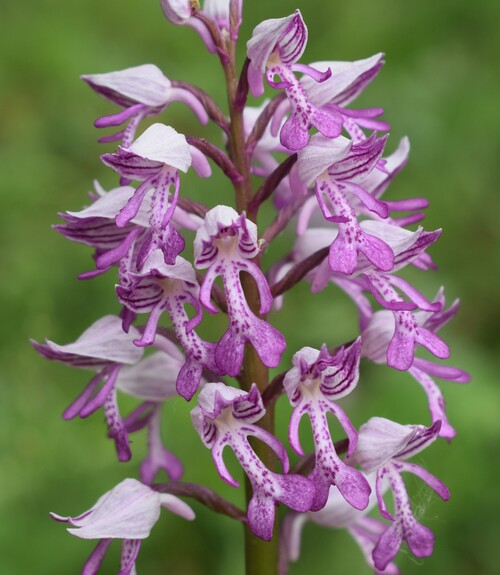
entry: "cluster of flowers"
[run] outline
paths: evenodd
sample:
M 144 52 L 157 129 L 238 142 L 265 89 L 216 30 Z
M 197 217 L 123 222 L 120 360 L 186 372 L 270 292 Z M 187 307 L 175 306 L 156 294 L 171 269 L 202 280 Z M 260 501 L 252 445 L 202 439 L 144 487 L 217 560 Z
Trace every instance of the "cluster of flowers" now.
M 164 447 L 159 429 L 162 405 L 176 395 L 190 402 L 200 389 L 191 419 L 224 482 L 239 486 L 224 464 L 223 449 L 230 446 L 253 488 L 247 511 L 240 517 L 258 538 L 271 540 L 278 502 L 290 508 L 281 531 L 282 569 L 298 557 L 301 528 L 306 521 L 348 530 L 361 547 L 370 566 L 379 573 L 397 573 L 393 560 L 404 539 L 416 557 L 432 554 L 434 534 L 415 519 L 402 477 L 404 471 L 418 476 L 443 499 L 450 497 L 446 486 L 422 467 L 406 461 L 441 436 L 449 440 L 456 434 L 446 417 L 444 401 L 435 378 L 465 383 L 469 376 L 459 369 L 414 356 L 421 345 L 439 360 L 449 357 L 449 348 L 436 332 L 457 312 L 457 301 L 446 310 L 442 290 L 431 302 L 397 273 L 408 264 L 425 271 L 435 267 L 426 249 L 438 239 L 441 231 L 407 230 L 423 218 L 424 198 L 385 202 L 381 197 L 408 159 L 409 142 L 403 138 L 394 154 L 383 157 L 389 126 L 380 119 L 381 108 L 355 110 L 347 107 L 376 76 L 383 64 L 383 54 L 355 62 L 324 61 L 306 65 L 299 62 L 307 43 L 307 28 L 298 10 L 289 16 L 259 23 L 247 45 L 247 59 L 235 93 L 229 99 L 231 119 L 227 118 L 208 95 L 196 86 L 170 80 L 152 64 L 110 73 L 82 76 L 88 86 L 120 108 L 119 112 L 96 120 L 97 128 L 126 126 L 101 142 L 119 141 L 117 152 L 104 154 L 100 159 L 120 175 L 120 185 L 107 192 L 97 185 L 88 208 L 61 214 L 65 223 L 54 227 L 67 238 L 93 247 L 96 268 L 81 275 L 85 280 L 117 268 L 116 294 L 123 311 L 98 320 L 72 344 L 33 343 L 38 352 L 46 358 L 95 372 L 88 385 L 64 412 L 64 418 L 87 417 L 102 407 L 120 462 L 131 459 L 129 434 L 147 427 L 149 452 L 140 469 L 141 481 L 126 478 L 80 517 L 53 517 L 70 524 L 73 535 L 101 540 L 84 567 L 85 575 L 96 574 L 112 538 L 123 539 L 121 575 L 133 574 L 141 540 L 147 537 L 163 506 L 189 520 L 194 512 L 168 489 L 178 485 L 184 469 L 178 458 Z M 303 347 L 293 355 L 293 366 L 271 383 L 242 379 L 246 346 L 251 348 L 266 369 L 279 366 L 287 339 L 265 318 L 272 308 L 282 307 L 282 294 L 303 278 L 316 293 L 334 284 L 350 296 L 360 313 L 360 337 L 336 349 Z M 357 431 L 338 402 L 357 387 L 361 357 L 410 373 L 428 394 L 431 425 L 404 425 L 374 416 Z M 171 23 L 192 26 L 229 71 L 241 21 L 241 0 L 206 0 L 202 10 L 187 0 L 162 0 L 163 11 Z M 284 392 L 293 408 L 289 428 L 290 445 L 302 457 L 298 425 L 305 414 L 309 419 L 316 453 L 292 474 L 284 445 L 258 422 Z M 212 208 L 189 199 L 181 188 L 181 173 L 193 168 L 200 177 L 211 176 L 210 160 L 228 176 L 246 213 L 221 204 Z M 203 125 L 211 120 L 220 126 L 230 153 L 205 140 L 183 135 L 171 127 L 157 122 L 135 137 L 143 118 L 160 115 L 174 100 L 188 104 Z M 296 241 L 288 256 L 262 272 L 261 256 L 275 236 L 294 225 Z M 206 341 L 196 332 L 205 312 L 228 314 L 228 328 L 218 342 Z M 266 467 L 252 447 L 250 436 L 268 445 L 282 464 L 282 475 Z M 277 215 L 260 239 L 255 221 L 260 204 L 272 197 Z M 264 78 L 279 93 L 256 109 L 245 105 L 248 92 L 257 98 L 264 93 Z M 141 400 L 137 408 L 123 419 L 117 405 L 117 391 Z M 259 191 L 243 200 L 241 192 L 250 175 L 266 178 Z M 326 414 L 332 413 L 345 431 L 346 440 L 333 442 Z M 187 232 L 194 232 L 194 265 L 182 257 Z M 240 273 L 251 276 L 255 295 L 253 303 Z M 390 514 L 383 498 L 387 490 L 393 491 L 394 509 Z M 171 481 L 161 487 L 153 483 L 162 469 Z M 366 515 L 376 504 L 387 523 Z M 167 314 L 173 329 L 159 327 L 160 319 Z M 146 324 L 136 328 L 136 315 L 147 314 Z M 240 134 L 235 128 L 237 116 L 242 119 Z M 237 387 L 222 380 L 234 376 Z

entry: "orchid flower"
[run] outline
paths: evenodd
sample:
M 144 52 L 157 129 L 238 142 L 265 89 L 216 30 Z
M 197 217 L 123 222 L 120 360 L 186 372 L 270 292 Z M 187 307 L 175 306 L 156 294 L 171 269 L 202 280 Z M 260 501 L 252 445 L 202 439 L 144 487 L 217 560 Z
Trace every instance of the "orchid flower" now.
M 105 164 L 111 167 L 123 177 L 143 181 L 116 217 L 117 227 L 124 227 L 135 218 L 148 191 L 153 187 L 154 191 L 151 202 L 150 229 L 138 257 L 138 268 L 140 269 L 150 252 L 158 248 L 163 251 L 166 264 L 173 264 L 177 255 L 184 249 L 184 240 L 170 223 L 175 211 L 180 188 L 179 171 L 186 172 L 192 164 L 200 177 L 208 177 L 211 172 L 206 158 L 195 148 L 189 145 L 183 135 L 176 132 L 173 128 L 160 124 L 155 124 L 150 127 L 133 143 L 127 148 L 121 146 L 117 154 L 103 154 L 102 159 Z M 175 187 L 173 198 L 169 202 L 169 190 L 171 186 Z
M 145 117 L 157 115 L 175 101 L 183 102 L 191 108 L 202 124 L 207 124 L 208 116 L 201 102 L 190 91 L 177 87 L 173 87 L 169 79 L 165 77 L 159 68 L 151 63 L 122 70 L 103 74 L 83 75 L 82 79 L 97 93 L 106 99 L 123 108 L 122 112 L 102 117 L 96 120 L 95 125 L 98 128 L 117 127 L 128 121 L 126 128 L 112 135 L 101 138 L 100 142 L 120 141 L 122 147 L 127 148 L 132 144 L 138 126 Z
M 342 136 L 332 141 L 317 134 L 311 139 L 311 143 L 299 154 L 297 165 L 300 178 L 308 187 L 314 183 L 316 198 L 326 220 L 338 224 L 338 234 L 330 248 L 329 262 L 332 271 L 351 275 L 356 267 L 359 253 L 363 253 L 374 266 L 384 271 L 390 271 L 394 265 L 394 254 L 386 242 L 363 231 L 357 219 L 355 211 L 347 195 L 354 196 L 367 208 L 383 218 L 387 217 L 389 212 L 387 205 L 374 197 L 362 185 L 363 178 L 372 171 L 381 157 L 385 144 L 386 138 L 376 139 L 372 137 L 356 145 Z
M 307 41 L 307 28 L 302 18 L 300 11 L 296 10 L 293 14 L 284 18 L 267 20 L 259 24 L 254 30 L 251 38 L 247 44 L 247 52 L 250 63 L 248 71 L 248 80 L 252 94 L 258 98 L 264 91 L 262 76 L 265 72 L 268 84 L 276 89 L 284 89 L 291 106 L 291 114 L 281 129 L 280 138 L 282 145 L 293 151 L 301 149 L 306 145 L 309 139 L 308 131 L 312 125 L 328 138 L 336 138 L 342 132 L 342 118 L 338 113 L 320 109 L 311 103 L 308 96 L 293 72 L 298 72 L 308 75 L 316 82 L 323 82 L 331 76 L 331 71 L 328 67 L 324 73 L 312 67 L 297 63 L 304 51 Z M 274 79 L 275 75 L 281 78 L 277 83 Z
M 418 522 L 413 514 L 410 501 L 401 474 L 405 472 L 411 473 L 420 478 L 445 501 L 451 496 L 446 486 L 437 478 L 419 465 L 405 461 L 426 448 L 437 438 L 441 422 L 437 422 L 428 428 L 420 425 L 408 425 L 404 426 L 380 417 L 374 417 L 360 428 L 357 448 L 351 459 L 353 463 L 359 464 L 365 473 L 377 472 L 376 487 L 379 508 L 382 516 L 392 522 L 379 538 L 372 555 L 375 567 L 380 570 L 384 570 L 398 552 L 403 540 L 407 542 L 409 548 L 416 557 L 426 557 L 432 554 L 434 543 L 434 535 L 429 529 Z M 394 516 L 388 512 L 382 494 L 382 484 L 384 480 L 388 482 L 394 498 Z
M 110 437 L 114 439 L 119 461 L 128 461 L 131 457 L 128 436 L 118 410 L 116 390 L 117 379 L 122 366 L 135 364 L 142 358 L 142 350 L 133 345 L 132 339 L 139 336 L 139 332 L 133 327 L 127 335 L 123 332 L 120 319 L 115 316 L 105 316 L 93 324 L 72 344 L 60 345 L 48 340 L 43 344 L 32 341 L 33 346 L 43 357 L 72 366 L 91 370 L 97 372 L 81 394 L 68 406 L 63 415 L 64 419 L 72 419 L 78 416 L 84 418 L 95 412 L 98 408 L 103 407 Z M 98 388 L 102 381 L 102 387 Z
M 137 271 L 137 256 L 141 251 L 142 245 L 150 237 L 150 215 L 154 190 L 150 189 L 146 194 L 137 214 L 125 227 L 118 227 L 115 222 L 115 218 L 131 199 L 136 191 L 130 186 L 122 186 L 106 192 L 96 183 L 96 188 L 98 192 L 96 199 L 91 205 L 79 211 L 68 211 L 59 215 L 66 223 L 53 226 L 57 231 L 70 240 L 93 247 L 96 251 L 95 257 L 97 270 L 79 275 L 83 279 L 88 279 L 104 273 L 113 265 L 118 264 L 122 283 L 129 273 Z M 195 231 L 202 221 L 199 217 L 186 212 L 178 206 L 172 216 L 172 225 L 177 234 L 182 229 Z
M 299 455 L 303 455 L 298 432 L 301 419 L 305 414 L 309 417 L 313 434 L 315 453 L 315 468 L 310 476 L 317 490 L 310 510 L 316 511 L 325 506 L 331 485 L 336 485 L 339 491 L 349 504 L 358 509 L 364 509 L 367 505 L 370 492 L 370 487 L 361 473 L 355 469 L 343 463 L 335 450 L 328 426 L 327 413 L 332 413 L 339 421 L 349 440 L 348 454 L 352 454 L 357 444 L 357 433 L 344 411 L 335 402 L 350 393 L 355 387 L 359 378 L 359 365 L 361 342 L 360 338 L 348 348 L 342 348 L 333 356 L 324 345 L 320 351 L 307 347 L 302 349 L 293 356 L 293 367 L 285 376 L 284 387 L 294 410 L 290 420 L 289 437 L 292 447 Z
M 198 406 L 191 412 L 193 423 L 205 446 L 212 450 L 213 459 L 219 474 L 224 481 L 235 488 L 240 485 L 231 475 L 223 462 L 223 449 L 228 445 L 233 451 L 252 485 L 253 495 L 248 507 L 248 520 L 250 528 L 259 538 L 269 541 L 272 536 L 276 505 L 280 502 L 297 511 L 305 511 L 310 508 L 314 494 L 314 486 L 310 480 L 298 475 L 279 475 L 268 470 L 257 456 L 247 438 L 252 436 L 268 445 L 281 462 L 285 474 L 289 471 L 289 463 L 285 448 L 274 436 L 255 424 L 266 413 L 257 387 L 254 383 L 248 393 L 220 383 L 209 383 L 203 388 L 198 398 Z
M 177 392 L 189 402 L 199 386 L 204 367 L 217 374 L 218 369 L 214 359 L 215 344 L 202 340 L 193 329 L 201 322 L 202 312 L 199 302 L 199 289 L 194 270 L 190 263 L 178 256 L 174 265 L 166 265 L 161 253 L 158 249 L 150 254 L 144 265 L 142 272 L 130 275 L 130 284 L 126 286 L 118 285 L 116 289 L 121 303 L 135 313 L 149 313 L 149 317 L 141 337 L 133 341 L 138 346 L 148 346 L 154 344 L 159 320 L 164 310 L 168 311 L 177 336 L 186 354 L 186 360 L 178 375 L 177 382 Z M 185 306 L 192 305 L 197 313 L 193 318 L 189 318 Z
M 97 372 L 84 390 L 68 407 L 63 414 L 64 419 L 69 420 L 77 417 L 86 418 L 103 406 L 109 437 L 114 439 L 119 461 L 128 461 L 131 457 L 127 427 L 120 414 L 117 401 L 117 390 L 128 395 L 157 405 L 176 394 L 175 381 L 183 363 L 183 357 L 174 346 L 165 341 L 159 342 L 160 351 L 142 360 L 142 350 L 133 344 L 133 339 L 140 336 L 139 331 L 133 326 L 127 334 L 123 332 L 121 319 L 115 316 L 105 316 L 93 324 L 73 343 L 60 345 L 48 340 L 43 344 L 32 341 L 33 346 L 45 358 L 72 366 Z M 176 457 L 160 447 L 161 440 L 158 434 L 152 439 L 156 452 L 164 450 L 165 458 L 158 466 L 164 469 L 171 478 L 178 478 L 182 473 L 182 467 Z
M 260 297 L 260 314 L 265 314 L 271 309 L 272 297 L 265 277 L 259 268 L 251 259 L 257 257 L 260 251 L 257 239 L 257 226 L 243 215 L 238 215 L 236 211 L 226 206 L 219 206 L 207 212 L 204 224 L 198 229 L 195 240 L 195 266 L 199 269 L 209 268 L 200 290 L 200 302 L 211 313 L 219 312 L 211 301 L 212 287 L 218 275 L 222 277 L 228 307 L 229 327 L 217 345 L 215 352 L 215 360 L 220 372 L 233 376 L 238 374 L 242 365 L 245 345 L 247 341 L 253 345 L 262 361 L 268 367 L 277 367 L 286 346 L 285 338 L 268 322 L 254 315 L 247 302 L 240 278 L 240 273 L 245 272 L 251 275 L 256 282 Z
M 85 539 L 101 539 L 83 567 L 82 575 L 94 575 L 98 572 L 107 550 L 113 539 L 123 539 L 121 556 L 120 575 L 136 575 L 135 564 L 141 546 L 142 540 L 148 537 L 152 528 L 158 520 L 160 515 L 160 508 L 164 507 L 187 520 L 193 520 L 195 516 L 191 508 L 179 498 L 169 494 L 161 494 L 134 479 L 126 479 L 102 496 L 91 509 L 76 517 L 66 517 L 51 513 L 51 517 L 57 521 L 69 524 L 68 531 L 75 536 Z
M 467 383 L 470 379 L 469 375 L 464 371 L 454 367 L 441 365 L 415 356 L 408 371 L 422 387 L 427 395 L 429 408 L 433 423 L 441 422 L 439 436 L 450 440 L 455 436 L 456 432 L 449 422 L 445 410 L 445 403 L 442 393 L 433 378 L 436 377 L 457 383 Z M 389 356 L 389 349 L 395 330 L 395 317 L 389 310 L 383 310 L 375 313 L 369 322 L 362 335 L 362 354 L 377 363 L 386 363 L 390 366 L 394 358 Z M 433 334 L 456 314 L 459 303 L 457 299 L 446 311 L 442 288 L 434 299 L 442 305 L 441 311 L 433 312 L 418 312 L 413 315 L 418 331 L 427 330 Z
M 380 107 L 361 110 L 351 110 L 344 107 L 358 97 L 365 88 L 376 76 L 384 64 L 383 54 L 379 53 L 369 58 L 352 62 L 326 61 L 314 62 L 309 66 L 314 69 L 331 69 L 331 75 L 322 82 L 318 82 L 312 77 L 305 75 L 301 78 L 300 83 L 312 104 L 318 108 L 338 115 L 341 119 L 344 129 L 357 144 L 366 138 L 361 128 L 377 131 L 388 131 L 389 125 L 385 122 L 373 119 L 384 113 Z M 277 109 L 273 117 L 271 131 L 277 133 L 283 118 L 290 108 L 290 102 L 284 101 Z

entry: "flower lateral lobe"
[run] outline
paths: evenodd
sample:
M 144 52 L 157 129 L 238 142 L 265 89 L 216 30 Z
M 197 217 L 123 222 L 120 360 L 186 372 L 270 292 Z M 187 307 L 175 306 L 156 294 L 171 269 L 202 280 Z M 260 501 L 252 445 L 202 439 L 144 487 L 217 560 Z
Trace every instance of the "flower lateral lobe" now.
M 249 525 L 254 534 L 268 542 L 272 537 L 276 504 L 283 503 L 295 511 L 306 511 L 310 508 L 314 494 L 314 488 L 310 480 L 298 475 L 279 475 L 267 469 L 251 447 L 248 438 L 253 437 L 267 444 L 280 460 L 285 474 L 289 471 L 289 463 L 285 448 L 273 435 L 254 424 L 266 413 L 257 387 L 254 383 L 248 393 L 219 383 L 208 383 L 199 394 L 198 406 L 191 412 L 193 423 L 205 446 L 212 450 L 212 456 L 218 472 L 222 479 L 231 486 L 238 487 L 238 483 L 230 474 L 225 465 L 222 452 L 227 445 L 231 448 L 251 483 L 253 492 L 247 512 Z

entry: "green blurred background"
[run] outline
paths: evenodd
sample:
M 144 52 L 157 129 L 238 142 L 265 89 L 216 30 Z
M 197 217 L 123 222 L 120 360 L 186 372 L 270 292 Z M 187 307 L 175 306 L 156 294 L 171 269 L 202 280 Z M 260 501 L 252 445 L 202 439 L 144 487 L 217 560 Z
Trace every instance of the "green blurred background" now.
M 91 268 L 90 249 L 68 242 L 50 229 L 59 211 L 80 209 L 95 177 L 107 188 L 115 184 L 114 175 L 100 164 L 98 155 L 112 148 L 98 145 L 93 119 L 114 109 L 79 80 L 79 74 L 105 72 L 150 62 L 159 65 L 170 78 L 195 82 L 220 101 L 224 99 L 222 76 L 215 58 L 207 54 L 194 31 L 173 27 L 164 21 L 158 0 L 65 2 L 61 0 L 2 3 L 0 19 L 0 173 L 2 182 L 0 220 L 1 301 L 0 526 L 1 575 L 77 574 L 94 543 L 73 538 L 48 518 L 48 510 L 74 515 L 88 508 L 104 492 L 127 476 L 136 476 L 145 441 L 143 432 L 134 439 L 132 463 L 118 464 L 100 416 L 64 423 L 59 415 L 87 381 L 87 374 L 41 360 L 27 343 L 29 337 L 69 342 L 101 315 L 118 311 L 111 274 L 88 283 L 76 281 L 76 274 Z M 445 505 L 420 484 L 409 482 L 419 518 L 437 533 L 434 557 L 421 562 L 401 551 L 398 561 L 403 573 L 498 574 L 496 547 L 500 538 L 497 477 L 500 423 L 498 371 L 499 276 L 498 171 L 500 120 L 499 34 L 500 4 L 497 0 L 461 1 L 350 0 L 342 3 L 314 0 L 261 2 L 245 0 L 241 37 L 244 42 L 260 20 L 288 15 L 298 5 L 311 31 L 304 62 L 322 59 L 355 60 L 384 50 L 387 64 L 356 106 L 383 106 L 392 128 L 388 151 L 407 133 L 413 145 L 409 164 L 390 189 L 392 199 L 425 195 L 432 201 L 425 224 L 428 229 L 444 227 L 443 236 L 431 252 L 440 272 L 408 274 L 429 298 L 444 283 L 449 301 L 460 296 L 463 310 L 443 334 L 454 350 L 450 362 L 472 372 L 473 381 L 468 387 L 443 382 L 450 419 L 459 432 L 451 446 L 440 440 L 419 459 L 449 486 L 453 498 Z M 165 512 L 141 551 L 137 567 L 142 575 L 231 575 L 243 573 L 241 529 L 230 520 L 194 505 L 199 518 L 192 525 Z M 338 344 L 356 335 L 356 317 L 352 304 L 333 287 L 315 298 L 299 285 L 287 297 L 284 312 L 274 320 L 290 340 L 281 368 L 287 367 L 292 353 L 302 345 Z M 404 423 L 429 422 L 424 394 L 408 375 L 364 364 L 360 386 L 344 405 L 357 427 L 371 415 L 383 415 Z M 242 493 L 224 486 L 211 465 L 210 455 L 189 425 L 188 408 L 181 399 L 170 402 L 164 416 L 164 440 L 179 456 L 186 452 L 186 480 L 205 482 L 240 504 Z M 306 526 L 302 557 L 290 573 L 370 573 L 357 548 L 345 533 Z M 233 201 L 227 184 L 219 176 L 209 182 L 186 177 L 183 191 L 210 204 Z M 181 131 L 218 138 L 217 131 L 198 126 L 187 108 L 175 104 L 161 118 Z M 280 405 L 280 437 L 286 442 L 287 405 Z M 117 548 L 101 573 L 117 573 Z M 277 251 L 284 252 L 291 238 L 282 238 Z

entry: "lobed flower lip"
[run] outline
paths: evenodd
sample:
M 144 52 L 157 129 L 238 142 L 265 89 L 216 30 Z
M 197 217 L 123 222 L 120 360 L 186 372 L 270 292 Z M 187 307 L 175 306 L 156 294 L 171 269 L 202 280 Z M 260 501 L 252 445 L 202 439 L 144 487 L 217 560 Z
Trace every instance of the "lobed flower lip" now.
M 161 108 L 167 104 L 170 96 L 171 84 L 170 80 L 166 78 L 158 67 L 152 64 L 142 65 L 108 73 L 83 75 L 81 77 L 92 89 L 105 98 L 121 106 L 127 107 L 136 103 L 157 108 Z
M 394 254 L 394 266 L 390 273 L 395 272 L 414 260 L 432 243 L 436 241 L 440 234 L 440 230 L 429 232 L 424 231 L 422 227 L 418 227 L 414 232 L 378 221 L 364 220 L 359 223 L 362 230 L 384 241 L 390 247 Z M 330 246 L 338 235 L 338 230 L 335 226 L 330 228 L 321 227 L 307 229 L 304 234 L 298 237 L 293 250 L 294 260 L 301 261 L 323 248 Z M 354 271 L 349 277 L 354 278 L 373 269 L 373 264 L 362 254 L 358 254 L 358 262 Z M 342 274 L 337 274 L 330 272 L 329 277 L 346 277 Z M 312 272 L 312 278 L 316 272 Z

